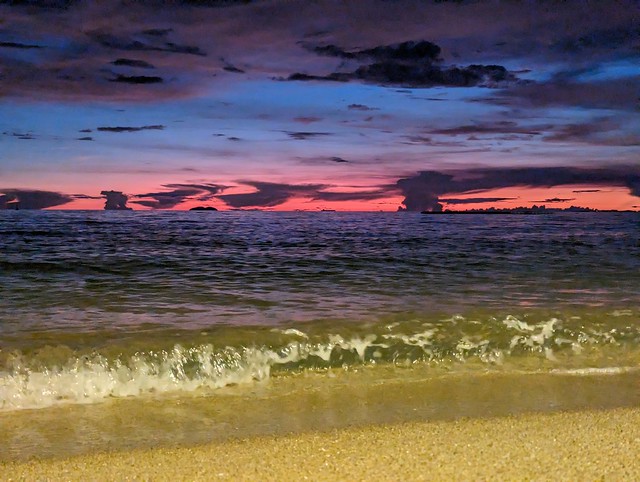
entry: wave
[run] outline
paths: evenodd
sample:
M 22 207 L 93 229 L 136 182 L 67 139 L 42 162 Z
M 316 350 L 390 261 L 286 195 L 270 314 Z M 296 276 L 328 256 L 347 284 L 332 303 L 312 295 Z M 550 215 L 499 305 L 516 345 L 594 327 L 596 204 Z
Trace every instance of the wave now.
M 618 354 L 620 363 L 637 358 L 640 329 L 630 325 L 585 327 L 580 320 L 552 318 L 534 324 L 510 315 L 491 323 L 457 316 L 436 322 L 410 320 L 360 328 L 360 333 L 318 333 L 314 329 L 280 328 L 269 329 L 258 342 L 216 345 L 215 340 L 205 343 L 185 340 L 168 348 L 139 350 L 127 355 L 125 349 L 83 351 L 62 345 L 32 350 L 0 351 L 0 411 L 41 408 L 64 403 L 91 403 L 115 397 L 130 397 L 177 392 L 191 392 L 265 380 L 274 374 L 334 368 L 344 369 L 365 364 L 381 364 L 416 367 L 427 372 L 430 367 L 498 369 L 514 367 L 536 370 L 546 367 L 550 372 L 580 375 L 596 375 L 617 373 L 624 369 L 596 365 L 611 362 Z

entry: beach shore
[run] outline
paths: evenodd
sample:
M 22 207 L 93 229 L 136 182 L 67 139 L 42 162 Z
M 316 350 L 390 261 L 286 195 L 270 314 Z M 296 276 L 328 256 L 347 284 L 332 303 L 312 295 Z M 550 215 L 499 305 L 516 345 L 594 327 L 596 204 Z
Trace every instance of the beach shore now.
M 487 419 L 464 419 L 440 422 L 414 422 L 391 425 L 378 425 L 319 432 L 252 438 L 192 447 L 151 449 L 109 453 L 96 453 L 64 459 L 38 460 L 0 464 L 0 480 L 123 480 L 127 479 L 180 480 L 206 480 L 217 479 L 240 480 L 394 480 L 563 479 L 585 479 L 636 480 L 640 478 L 640 409 L 614 409 L 614 410 L 529 414 Z

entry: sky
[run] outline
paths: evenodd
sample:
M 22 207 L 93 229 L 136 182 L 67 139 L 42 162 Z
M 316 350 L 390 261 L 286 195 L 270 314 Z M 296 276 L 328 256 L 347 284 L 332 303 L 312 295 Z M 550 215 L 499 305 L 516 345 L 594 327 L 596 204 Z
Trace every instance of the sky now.
M 140 0 L 136 1 L 10 0 L 0 4 L 0 210 L 17 201 L 22 209 L 103 209 L 106 203 L 136 209 L 188 209 L 198 205 L 226 209 L 399 211 L 456 210 L 542 205 L 563 208 L 573 205 L 601 209 L 640 210 L 640 4 L 636 0 L 582 1 L 274 0 Z

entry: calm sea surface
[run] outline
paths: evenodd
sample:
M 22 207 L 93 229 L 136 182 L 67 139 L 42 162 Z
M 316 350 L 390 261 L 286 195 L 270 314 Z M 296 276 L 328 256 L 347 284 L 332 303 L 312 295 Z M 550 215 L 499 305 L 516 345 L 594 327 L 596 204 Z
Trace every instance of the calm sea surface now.
M 405 213 L 122 212 L 0 211 L 0 412 L 17 414 L 27 409 L 52 410 L 81 404 L 107 407 L 115 401 L 158 403 L 165 395 L 174 400 L 197 395 L 199 403 L 214 404 L 229 387 L 263 387 L 295 383 L 302 391 L 332 378 L 349 377 L 348 385 L 377 386 L 379 379 L 436 380 L 445 384 L 464 374 L 617 376 L 640 369 L 640 215 L 632 213 L 569 213 L 529 216 L 503 215 L 425 215 Z

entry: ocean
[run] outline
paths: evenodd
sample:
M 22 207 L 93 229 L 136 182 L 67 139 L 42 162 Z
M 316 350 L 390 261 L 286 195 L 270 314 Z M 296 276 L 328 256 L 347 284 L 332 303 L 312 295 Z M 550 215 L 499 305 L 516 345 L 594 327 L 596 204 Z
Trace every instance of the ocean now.
M 540 215 L 425 215 L 412 213 L 268 212 L 0 211 L 0 461 L 162 445 L 188 445 L 217 440 L 396 421 L 494 416 L 525 412 L 632 406 L 640 403 L 640 216 L 636 213 L 556 213 Z

